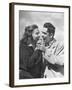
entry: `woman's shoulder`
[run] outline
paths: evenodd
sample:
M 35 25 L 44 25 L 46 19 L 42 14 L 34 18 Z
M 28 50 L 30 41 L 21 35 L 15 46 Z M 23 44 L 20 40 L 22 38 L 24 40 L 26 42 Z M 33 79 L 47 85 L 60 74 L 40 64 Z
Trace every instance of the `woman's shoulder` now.
M 21 41 L 19 48 L 20 46 L 20 51 L 24 53 L 25 52 L 26 54 L 30 53 L 28 54 L 33 53 L 34 50 L 33 50 L 32 46 L 28 46 L 26 43 L 22 42 Z

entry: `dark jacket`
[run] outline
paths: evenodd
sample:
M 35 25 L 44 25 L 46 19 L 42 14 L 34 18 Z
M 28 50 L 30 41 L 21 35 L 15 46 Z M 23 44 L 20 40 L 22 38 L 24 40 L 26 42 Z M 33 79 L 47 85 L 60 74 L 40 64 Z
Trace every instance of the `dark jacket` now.
M 26 44 L 26 43 L 21 42 L 20 44 L 19 55 L 19 65 L 20 73 L 20 77 L 18 78 L 23 79 L 27 78 L 25 79 L 30 78 L 40 78 L 41 77 L 42 63 L 42 52 L 39 50 L 34 51 L 33 47 L 31 45 L 31 47 Z

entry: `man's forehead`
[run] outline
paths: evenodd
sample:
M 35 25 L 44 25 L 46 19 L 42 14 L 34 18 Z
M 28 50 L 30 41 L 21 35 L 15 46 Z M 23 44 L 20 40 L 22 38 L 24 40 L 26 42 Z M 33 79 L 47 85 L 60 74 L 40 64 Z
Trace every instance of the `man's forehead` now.
M 43 28 L 41 31 L 41 32 L 45 32 L 46 33 L 47 32 L 47 28 Z

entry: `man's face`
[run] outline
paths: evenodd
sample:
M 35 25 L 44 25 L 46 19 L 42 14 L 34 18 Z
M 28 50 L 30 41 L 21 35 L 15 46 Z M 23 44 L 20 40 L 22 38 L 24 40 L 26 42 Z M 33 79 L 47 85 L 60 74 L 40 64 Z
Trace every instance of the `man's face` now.
M 37 27 L 36 30 L 35 28 L 32 34 L 33 39 L 36 41 L 38 41 L 40 36 L 40 33 Z
M 47 31 L 47 28 L 43 28 L 42 32 L 42 36 L 45 43 L 49 43 L 50 39 L 50 35 Z

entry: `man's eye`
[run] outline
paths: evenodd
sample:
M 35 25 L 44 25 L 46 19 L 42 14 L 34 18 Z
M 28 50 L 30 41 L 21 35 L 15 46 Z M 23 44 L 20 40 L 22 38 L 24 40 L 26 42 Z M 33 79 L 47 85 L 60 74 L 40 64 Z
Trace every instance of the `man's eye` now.
M 46 35 L 48 33 L 45 32 L 41 32 Z
M 36 33 L 38 36 L 39 33 L 40 32 Z

